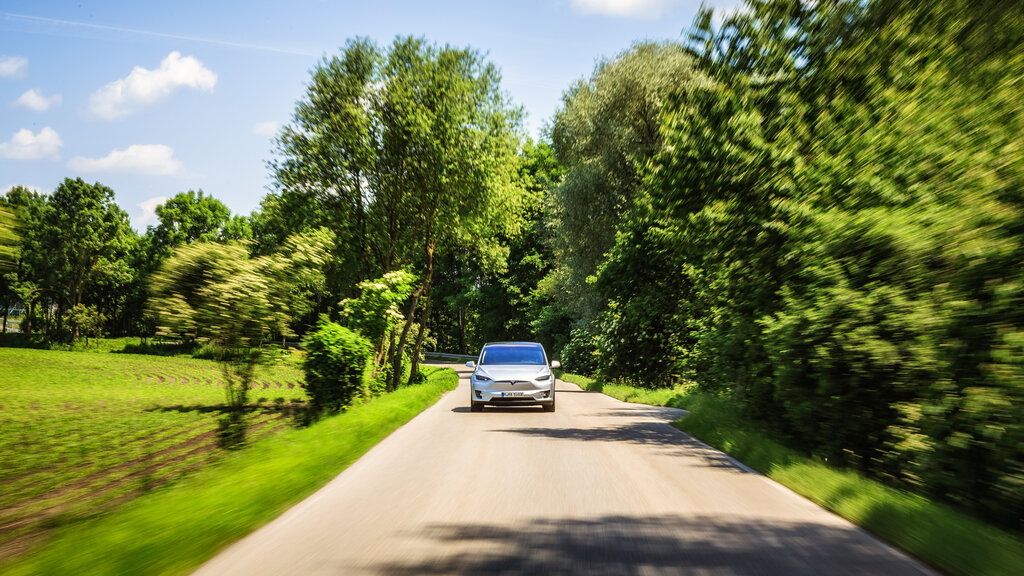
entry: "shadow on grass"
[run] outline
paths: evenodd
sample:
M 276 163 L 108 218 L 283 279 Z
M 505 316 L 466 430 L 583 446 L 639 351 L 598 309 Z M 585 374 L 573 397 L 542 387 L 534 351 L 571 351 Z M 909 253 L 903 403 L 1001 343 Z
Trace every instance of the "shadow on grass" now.
M 199 345 L 194 343 L 162 342 L 148 342 L 150 343 L 130 344 L 126 344 L 122 349 L 113 351 L 114 353 L 133 354 L 151 355 L 172 357 L 175 356 L 191 356 L 199 349 Z
M 271 415 L 291 419 L 291 424 L 296 427 L 307 427 L 316 420 L 319 415 L 308 403 L 294 403 L 290 404 L 276 403 L 271 405 L 251 404 L 239 407 L 223 403 L 210 405 L 182 405 L 160 406 L 147 409 L 148 412 L 165 412 L 219 414 L 217 431 L 218 445 L 223 448 L 234 449 L 244 446 L 249 427 L 249 418 L 254 415 Z
M 488 524 L 435 525 L 409 536 L 426 540 L 423 550 L 437 550 L 413 561 L 397 561 L 374 566 L 371 572 L 396 575 L 465 574 L 576 574 L 599 575 L 671 574 L 886 575 L 928 574 L 911 560 L 896 554 L 853 526 L 740 517 L 662 515 L 654 516 L 615 515 L 589 519 L 534 519 L 510 525 Z

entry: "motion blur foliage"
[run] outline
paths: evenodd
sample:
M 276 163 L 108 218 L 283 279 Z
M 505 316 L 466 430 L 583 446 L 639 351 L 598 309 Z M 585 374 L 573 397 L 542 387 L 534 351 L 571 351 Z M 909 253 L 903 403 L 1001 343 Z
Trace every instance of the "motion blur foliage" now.
M 317 325 L 316 330 L 306 335 L 302 342 L 307 354 L 303 365 L 307 391 L 314 409 L 336 411 L 347 406 L 364 392 L 364 380 L 372 355 L 372 348 L 369 342 L 358 334 L 336 323 L 323 320 Z
M 593 286 L 609 304 L 596 331 L 606 374 L 663 386 L 678 378 L 695 379 L 704 389 L 729 393 L 743 403 L 749 416 L 762 420 L 803 449 L 901 485 L 924 491 L 1020 528 L 1024 523 L 1024 256 L 1024 106 L 1020 97 L 1024 75 L 1024 4 L 1002 1 L 905 3 L 892 0 L 803 2 L 753 1 L 715 28 L 710 11 L 702 12 L 687 36 L 708 83 L 681 83 L 663 108 L 660 150 L 646 170 L 642 191 L 619 225 L 614 246 L 601 264 Z

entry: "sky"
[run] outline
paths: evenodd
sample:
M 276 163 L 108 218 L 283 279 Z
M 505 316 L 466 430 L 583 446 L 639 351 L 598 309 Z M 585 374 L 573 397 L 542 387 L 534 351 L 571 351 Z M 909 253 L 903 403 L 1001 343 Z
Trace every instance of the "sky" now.
M 273 184 L 265 162 L 273 157 L 273 135 L 290 120 L 296 102 L 303 98 L 311 71 L 323 57 L 338 54 L 348 38 L 369 37 L 384 48 L 397 36 L 414 35 L 435 43 L 476 49 L 502 70 L 502 87 L 527 113 L 525 129 L 537 139 L 560 105 L 563 92 L 577 79 L 589 77 L 598 61 L 616 56 L 639 40 L 679 40 L 699 8 L 701 0 L 447 0 L 443 1 L 383 0 L 367 2 L 331 0 L 243 1 L 177 0 L 173 2 L 0 0 L 0 194 L 18 184 L 49 194 L 66 176 L 107 185 L 138 231 L 156 223 L 154 208 L 178 192 L 203 189 L 237 214 L 251 214 Z M 742 0 L 704 0 L 707 5 L 723 11 L 735 9 Z

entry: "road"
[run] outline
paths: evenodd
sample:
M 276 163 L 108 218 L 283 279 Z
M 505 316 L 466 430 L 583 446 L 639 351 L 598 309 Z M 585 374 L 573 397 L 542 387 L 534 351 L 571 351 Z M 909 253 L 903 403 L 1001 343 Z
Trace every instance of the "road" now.
M 460 387 L 386 439 L 324 488 L 260 530 L 223 551 L 196 572 L 201 575 L 482 574 L 720 574 L 839 575 L 931 574 L 927 569 L 845 521 L 667 425 L 683 411 L 624 403 L 559 382 L 556 413 L 544 413 L 538 408 L 488 408 L 482 413 L 469 412 L 468 369 L 460 367 Z

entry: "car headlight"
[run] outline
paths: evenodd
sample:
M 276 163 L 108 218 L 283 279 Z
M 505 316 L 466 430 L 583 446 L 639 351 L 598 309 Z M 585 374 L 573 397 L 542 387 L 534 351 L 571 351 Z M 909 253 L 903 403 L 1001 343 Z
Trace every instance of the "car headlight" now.
M 476 374 L 475 377 L 477 381 L 491 381 L 491 378 L 488 377 L 480 374 Z
M 551 378 L 551 374 L 545 374 L 540 376 L 539 375 L 536 379 L 536 380 L 541 381 L 545 381 Z

